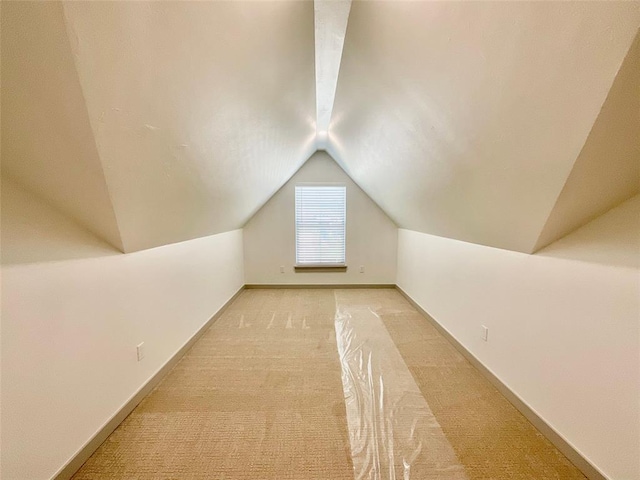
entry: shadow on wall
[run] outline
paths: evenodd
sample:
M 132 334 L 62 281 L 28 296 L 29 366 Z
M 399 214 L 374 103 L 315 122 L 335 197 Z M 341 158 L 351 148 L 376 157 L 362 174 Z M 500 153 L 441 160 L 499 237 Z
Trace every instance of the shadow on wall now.
M 584 226 L 535 253 L 536 256 L 567 259 L 599 264 L 631 268 L 640 268 L 640 193 Z
M 68 217 L 37 196 L 24 189 L 17 184 L 3 177 L 1 181 L 1 265 L 23 264 L 120 255 L 120 251 L 96 236 L 74 220 Z
M 538 251 L 604 214 L 640 192 L 640 29 L 626 56 L 595 122 L 549 215 L 533 251 Z

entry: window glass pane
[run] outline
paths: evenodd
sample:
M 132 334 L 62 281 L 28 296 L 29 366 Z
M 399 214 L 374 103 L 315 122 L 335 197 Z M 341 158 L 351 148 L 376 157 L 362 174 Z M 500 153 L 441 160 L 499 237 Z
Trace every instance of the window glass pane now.
M 346 186 L 295 186 L 296 234 L 296 261 L 297 265 L 324 264 L 345 264 L 346 199 Z

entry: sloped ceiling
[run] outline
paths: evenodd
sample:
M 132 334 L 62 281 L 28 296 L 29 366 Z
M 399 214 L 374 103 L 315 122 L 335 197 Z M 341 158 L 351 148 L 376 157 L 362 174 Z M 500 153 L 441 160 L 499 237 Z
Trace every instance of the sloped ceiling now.
M 82 210 L 77 216 L 103 222 L 106 217 L 104 202 L 115 213 L 123 250 L 128 252 L 240 228 L 315 150 L 314 2 L 261 2 L 115 2 L 11 3 L 3 6 L 3 55 L 13 62 L 3 69 L 6 97 L 9 128 L 3 130 L 2 171 L 28 185 L 64 210 Z M 5 50 L 5 21 L 6 12 L 11 41 Z M 65 203 L 64 192 L 74 197 Z M 5 96 L 1 111 L 5 118 Z M 23 135 L 10 133 L 18 128 Z
M 640 2 L 421 2 L 322 0 L 314 1 L 243 2 L 2 2 L 2 173 L 69 215 L 120 250 L 129 252 L 239 228 L 292 176 L 317 147 L 326 148 L 341 166 L 402 228 L 530 253 L 632 194 L 638 168 L 632 139 L 620 149 L 620 137 L 633 138 L 632 97 L 638 74 L 624 60 L 640 25 Z M 324 132 L 329 116 L 328 142 Z
M 636 37 L 617 75 L 612 87 L 582 150 L 575 163 L 537 242 L 535 249 L 542 248 L 592 220 L 640 192 L 640 31 Z
M 314 0 L 315 48 L 317 120 L 316 128 L 319 146 L 325 148 L 332 111 L 348 19 L 351 0 Z
M 55 2 L 2 2 L 1 22 L 2 89 L 1 93 L 2 141 L 2 175 L 13 178 L 51 203 L 58 206 L 77 221 L 118 249 L 123 250 L 120 234 L 89 121 L 84 99 L 75 69 L 65 28 L 62 5 Z
M 70 39 L 93 130 L 126 250 L 135 250 L 240 228 L 253 213 L 285 182 L 312 152 L 315 133 L 313 2 L 69 2 L 64 5 Z
M 359 185 L 403 228 L 524 252 L 532 252 L 541 231 L 582 148 L 640 24 L 640 4 L 632 2 L 387 2 L 356 2 L 352 3 L 329 135 L 331 153 Z

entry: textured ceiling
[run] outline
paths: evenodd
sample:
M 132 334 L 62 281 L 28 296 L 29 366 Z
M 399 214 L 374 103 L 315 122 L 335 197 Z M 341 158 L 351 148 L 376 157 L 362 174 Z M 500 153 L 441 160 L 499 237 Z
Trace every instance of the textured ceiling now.
M 639 89 L 637 45 L 629 50 L 640 25 L 640 2 L 420 2 L 325 0 L 313 1 L 266 1 L 250 2 L 2 2 L 2 174 L 30 190 L 122 251 L 129 252 L 239 228 L 291 177 L 317 147 L 326 147 L 344 169 L 401 227 L 527 253 L 549 243 L 640 190 L 637 125 Z
M 640 23 L 640 3 L 631 2 L 356 2 L 352 3 L 329 135 L 329 150 L 352 178 L 403 228 L 518 251 L 531 252 L 594 123 Z
M 240 228 L 302 164 L 315 150 L 316 99 L 315 94 L 313 2 L 258 2 L 10 2 L 3 5 L 3 103 L 3 173 L 36 191 L 39 195 L 86 224 L 91 230 L 127 252 Z
M 64 5 L 68 32 L 98 149 L 126 251 L 136 250 L 239 228 L 292 175 L 313 151 L 315 136 L 315 102 L 313 2 L 240 2 L 69 2 Z

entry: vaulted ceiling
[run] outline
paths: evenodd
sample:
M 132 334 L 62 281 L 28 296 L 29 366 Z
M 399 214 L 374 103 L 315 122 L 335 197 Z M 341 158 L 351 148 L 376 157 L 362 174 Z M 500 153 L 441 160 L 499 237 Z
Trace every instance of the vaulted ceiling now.
M 315 151 L 314 15 L 312 2 L 152 2 L 63 2 L 5 3 L 2 7 L 2 68 L 3 172 L 47 197 L 98 234 L 104 236 L 106 203 L 111 209 L 108 241 L 128 252 L 240 228 Z M 120 242 L 112 233 L 119 230 Z
M 640 3 L 591 2 L 388 2 L 354 2 L 351 9 L 330 130 L 331 151 L 350 176 L 403 228 L 513 250 L 531 252 L 590 133 L 640 24 Z M 639 142 L 640 122 L 638 109 L 631 116 L 628 142 Z M 605 138 L 603 152 L 613 152 L 617 138 Z M 618 158 L 598 158 L 612 170 L 618 167 Z M 640 187 L 636 169 L 635 192 Z M 636 53 L 628 62 L 640 62 Z M 618 188 L 614 181 L 608 188 Z
M 496 247 L 532 253 L 640 191 L 640 2 L 505 2 L 287 1 L 252 2 L 2 2 L 2 173 L 35 193 L 122 251 L 129 252 L 239 228 L 286 182 L 318 147 L 327 149 L 341 166 L 401 227 Z

